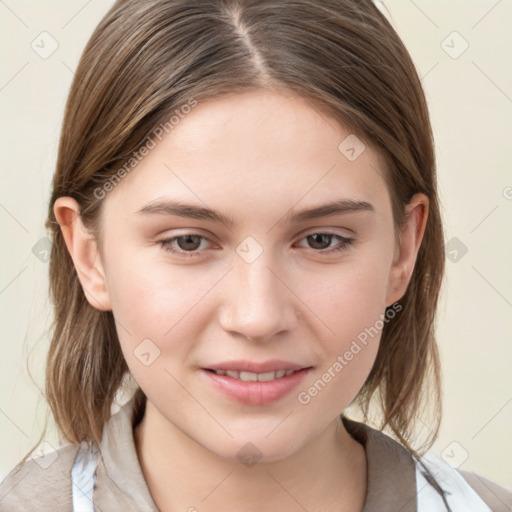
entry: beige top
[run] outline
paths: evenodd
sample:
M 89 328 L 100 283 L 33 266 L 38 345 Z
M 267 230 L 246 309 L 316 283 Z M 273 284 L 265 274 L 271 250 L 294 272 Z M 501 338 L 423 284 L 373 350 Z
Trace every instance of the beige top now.
M 146 484 L 138 459 L 134 442 L 132 414 L 133 400 L 129 400 L 107 423 L 99 446 L 101 455 L 97 470 L 93 496 L 94 508 L 103 512 L 114 511 L 158 512 Z M 363 512 L 417 512 L 415 464 L 411 455 L 403 446 L 378 430 L 373 429 L 362 423 L 344 419 L 344 424 L 350 435 L 364 446 L 367 459 L 367 494 Z M 72 510 L 72 494 L 71 471 L 79 448 L 77 444 L 61 447 L 57 451 L 36 459 L 31 459 L 12 471 L 0 485 L 0 512 L 20 512 L 24 511 L 61 512 Z M 512 512 L 512 492 L 474 473 L 459 472 L 493 512 Z

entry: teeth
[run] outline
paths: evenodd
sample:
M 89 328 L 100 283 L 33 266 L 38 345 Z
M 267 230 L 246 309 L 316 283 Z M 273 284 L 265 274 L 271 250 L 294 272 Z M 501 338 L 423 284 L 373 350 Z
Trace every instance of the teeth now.
M 277 379 L 279 379 L 292 374 L 295 370 L 280 370 L 273 372 L 260 373 L 256 373 L 244 371 L 240 372 L 231 370 L 214 370 L 217 375 L 226 375 L 233 378 L 244 381 L 249 382 L 257 382 L 255 381 L 265 382 Z
M 262 381 L 264 382 L 274 380 L 274 379 L 282 377 L 284 374 L 279 376 L 280 371 L 276 372 L 269 372 L 257 374 L 251 374 L 256 376 L 258 381 Z M 242 381 L 243 380 L 244 380 L 242 376 L 241 374 Z
M 250 372 L 245 371 L 241 371 L 239 375 L 239 379 L 245 381 L 258 381 L 258 377 L 261 375 L 268 375 L 266 374 L 258 374 Z

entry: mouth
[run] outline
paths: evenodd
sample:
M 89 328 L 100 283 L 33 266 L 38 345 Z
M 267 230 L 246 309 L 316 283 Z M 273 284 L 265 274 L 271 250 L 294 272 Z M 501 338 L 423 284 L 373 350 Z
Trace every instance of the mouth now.
M 246 361 L 232 361 L 218 364 L 207 368 L 201 368 L 202 372 L 207 378 L 207 382 L 218 392 L 230 399 L 250 405 L 265 405 L 283 398 L 296 388 L 306 375 L 314 367 L 282 361 L 269 361 L 262 363 L 258 363 Z
M 247 371 L 225 370 L 214 370 L 206 369 L 209 371 L 213 372 L 217 375 L 223 375 L 246 382 L 266 382 L 286 377 L 299 370 L 280 370 L 268 372 L 260 373 L 256 373 Z

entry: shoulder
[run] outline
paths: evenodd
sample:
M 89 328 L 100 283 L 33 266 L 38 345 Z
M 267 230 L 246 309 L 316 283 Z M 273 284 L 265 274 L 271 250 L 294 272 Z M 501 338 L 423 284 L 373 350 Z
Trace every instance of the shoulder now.
M 29 459 L 15 467 L 0 484 L 0 512 L 20 512 L 37 510 L 41 512 L 70 510 L 72 501 L 71 471 L 79 448 L 79 444 L 70 444 L 39 457 Z
M 403 512 L 414 512 L 428 510 L 448 510 L 447 505 L 454 511 L 512 512 L 512 492 L 476 473 L 455 469 L 442 459 L 433 453 L 423 454 L 420 465 L 415 456 L 400 443 L 383 432 L 372 428 L 367 425 L 343 417 L 343 422 L 349 433 L 365 447 L 367 459 L 367 494 L 364 512 L 403 510 Z
M 476 473 L 463 470 L 458 470 L 467 483 L 468 483 L 493 512 L 512 512 L 512 490 L 506 488 Z
M 446 509 L 455 512 L 471 510 L 473 512 L 500 512 L 511 511 L 511 495 L 509 491 L 495 483 L 479 475 L 454 468 L 445 460 L 432 452 L 426 452 L 418 461 L 416 474 L 417 478 L 419 511 L 423 510 L 420 505 L 424 506 L 425 510 L 434 510 L 433 505 L 438 509 L 445 503 Z

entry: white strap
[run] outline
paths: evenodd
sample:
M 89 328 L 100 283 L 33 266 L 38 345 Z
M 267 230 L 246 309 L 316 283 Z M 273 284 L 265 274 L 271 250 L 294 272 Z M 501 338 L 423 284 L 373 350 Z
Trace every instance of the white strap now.
M 432 454 L 427 454 L 420 459 L 430 471 L 432 475 L 444 492 L 445 498 L 450 508 L 451 512 L 492 512 L 491 510 L 480 497 L 466 481 L 459 472 L 439 457 Z M 428 482 L 424 475 L 424 470 L 415 458 L 416 468 L 416 477 L 417 495 L 418 503 L 417 512 L 437 512 L 446 510 L 446 507 L 441 496 L 432 484 Z
M 80 446 L 71 472 L 72 482 L 72 490 L 73 512 L 94 512 L 93 497 L 93 493 L 96 476 L 96 470 L 98 462 L 99 450 L 95 444 L 91 447 L 85 440 Z

